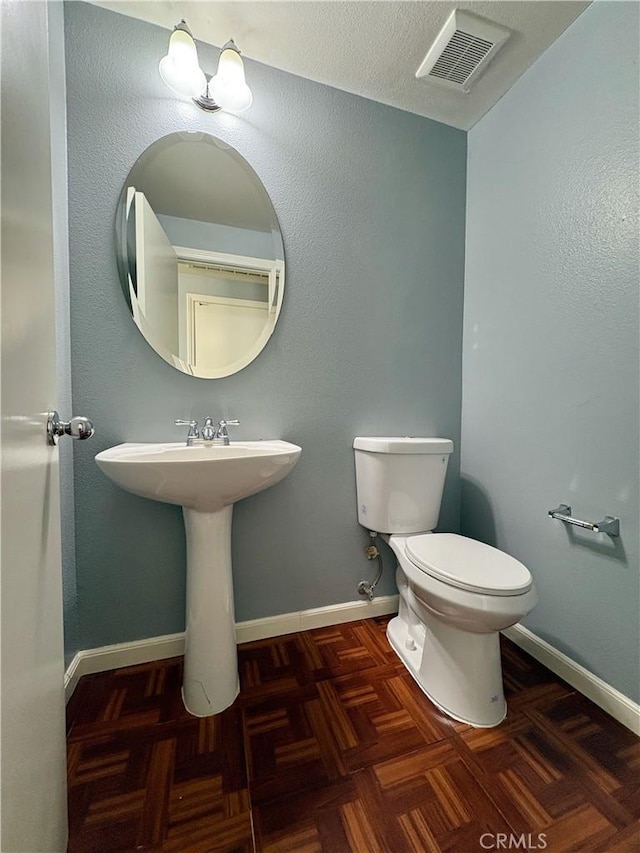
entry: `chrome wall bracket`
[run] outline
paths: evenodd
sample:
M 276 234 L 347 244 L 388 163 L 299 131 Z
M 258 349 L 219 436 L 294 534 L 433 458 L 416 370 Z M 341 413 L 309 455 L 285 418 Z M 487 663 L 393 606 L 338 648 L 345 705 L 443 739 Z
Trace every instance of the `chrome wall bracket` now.
M 585 521 L 571 516 L 572 509 L 570 505 L 561 504 L 554 509 L 548 511 L 548 517 L 598 533 L 605 533 L 611 536 L 619 536 L 619 518 L 607 515 L 602 521 L 596 522 Z

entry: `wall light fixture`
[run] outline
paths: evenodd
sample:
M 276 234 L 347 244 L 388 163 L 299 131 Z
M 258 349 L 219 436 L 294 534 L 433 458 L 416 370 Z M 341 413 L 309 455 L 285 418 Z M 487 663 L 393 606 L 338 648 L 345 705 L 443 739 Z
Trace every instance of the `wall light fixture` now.
M 179 95 L 191 98 L 201 109 L 212 112 L 222 109 L 234 112 L 240 112 L 249 108 L 253 100 L 251 91 L 246 83 L 243 62 L 239 50 L 232 39 L 223 46 L 220 56 L 217 73 L 214 77 L 204 73 L 199 65 L 196 44 L 186 23 L 183 19 L 175 28 L 170 38 L 168 53 L 159 63 L 159 72 L 164 82 L 170 89 Z

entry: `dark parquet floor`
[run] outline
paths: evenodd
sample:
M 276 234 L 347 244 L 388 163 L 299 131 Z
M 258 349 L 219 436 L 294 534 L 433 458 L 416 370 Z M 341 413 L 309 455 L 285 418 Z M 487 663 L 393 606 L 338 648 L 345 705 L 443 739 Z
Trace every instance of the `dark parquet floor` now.
M 231 708 L 213 718 L 195 719 L 182 708 L 180 658 L 83 677 L 68 706 L 69 853 L 215 853 L 432 853 L 468 853 L 505 849 L 634 853 L 640 851 L 640 740 L 508 641 L 503 644 L 504 675 L 509 711 L 505 723 L 493 729 L 474 729 L 448 719 L 424 696 L 390 648 L 385 636 L 386 617 L 248 643 L 239 648 L 241 694 Z

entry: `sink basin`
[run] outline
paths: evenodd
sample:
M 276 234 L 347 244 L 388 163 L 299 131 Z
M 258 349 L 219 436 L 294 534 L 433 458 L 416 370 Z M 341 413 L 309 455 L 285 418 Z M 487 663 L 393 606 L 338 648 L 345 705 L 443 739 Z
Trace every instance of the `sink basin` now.
M 182 693 L 185 706 L 195 716 L 204 717 L 218 713 L 231 705 L 239 692 L 231 556 L 231 527 L 233 503 L 277 484 L 290 472 L 301 454 L 301 447 L 284 441 L 264 441 L 234 442 L 228 446 L 205 445 L 125 443 L 101 452 L 95 458 L 102 471 L 124 490 L 145 498 L 182 506 L 187 542 L 187 594 L 184 671 Z
M 235 442 L 228 446 L 200 445 L 189 447 L 182 443 L 152 444 L 125 443 L 101 452 L 94 459 L 106 475 L 122 488 L 141 497 L 174 504 L 204 512 L 217 510 L 272 486 L 284 478 L 295 465 L 301 453 L 301 448 L 288 442 L 276 440 Z

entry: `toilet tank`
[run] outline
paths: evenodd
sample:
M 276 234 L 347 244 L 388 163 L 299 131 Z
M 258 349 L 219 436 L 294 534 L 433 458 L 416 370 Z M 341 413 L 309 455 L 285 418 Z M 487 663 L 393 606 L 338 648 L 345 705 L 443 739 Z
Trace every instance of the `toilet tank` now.
M 353 444 L 355 455 L 356 479 L 359 523 L 371 531 L 394 534 L 406 534 L 432 531 L 437 525 L 449 456 L 453 450 L 453 443 L 450 439 L 405 437 L 356 437 Z

